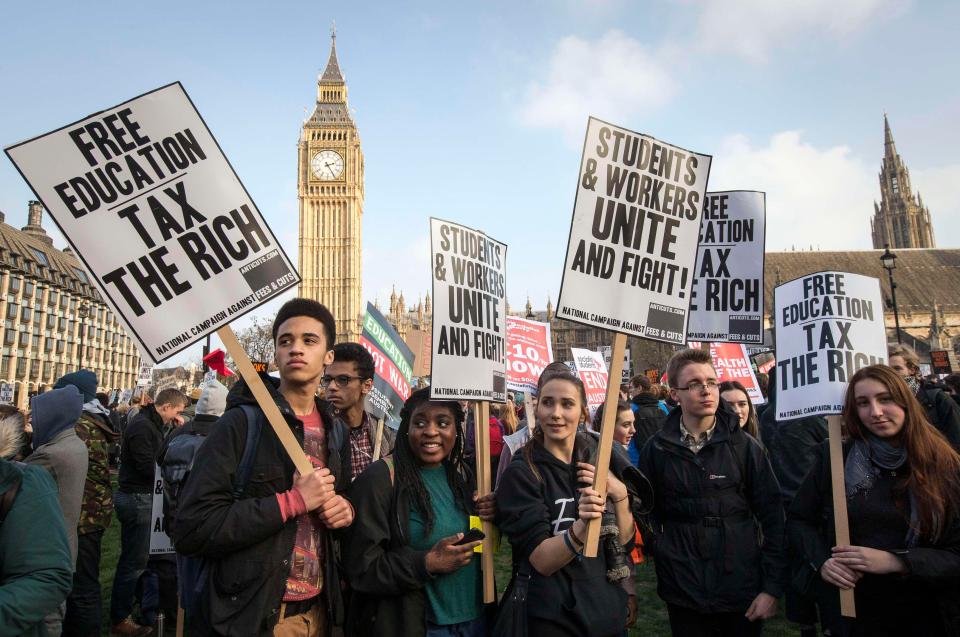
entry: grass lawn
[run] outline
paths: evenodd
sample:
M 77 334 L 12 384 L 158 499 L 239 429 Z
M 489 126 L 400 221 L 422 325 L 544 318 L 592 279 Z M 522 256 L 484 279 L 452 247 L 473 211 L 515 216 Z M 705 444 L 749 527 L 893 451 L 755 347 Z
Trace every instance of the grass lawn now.
M 631 636 L 655 637 L 670 635 L 665 606 L 656 595 L 656 580 L 652 565 L 642 565 L 639 569 L 636 586 L 639 611 L 636 625 L 630 633 Z M 109 613 L 110 593 L 119 551 L 120 524 L 115 518 L 103 539 L 103 551 L 101 563 L 101 578 L 104 606 L 104 636 L 109 634 Z M 510 544 L 504 540 L 495 561 L 497 576 L 498 593 L 502 593 L 509 581 L 511 566 Z M 796 627 L 784 620 L 781 599 L 778 616 L 766 624 L 763 634 L 769 637 L 794 637 L 800 635 Z

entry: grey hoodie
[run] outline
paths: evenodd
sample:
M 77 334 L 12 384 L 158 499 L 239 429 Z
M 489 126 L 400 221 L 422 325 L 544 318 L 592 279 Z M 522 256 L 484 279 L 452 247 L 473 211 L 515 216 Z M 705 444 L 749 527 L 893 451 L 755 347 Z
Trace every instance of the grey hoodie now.
M 61 509 L 63 513 L 72 558 L 75 564 L 77 551 L 77 529 L 88 465 L 88 452 L 86 446 L 76 435 L 75 425 L 81 414 L 83 400 L 77 388 L 71 385 L 63 388 L 42 393 L 31 399 L 31 418 L 33 429 L 33 453 L 25 459 L 26 463 L 42 466 L 50 473 L 57 485 Z

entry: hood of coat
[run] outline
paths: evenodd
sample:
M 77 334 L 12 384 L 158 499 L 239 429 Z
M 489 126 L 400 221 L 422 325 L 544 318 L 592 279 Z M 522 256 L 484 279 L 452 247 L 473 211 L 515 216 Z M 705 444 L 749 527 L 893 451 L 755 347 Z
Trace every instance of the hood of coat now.
M 0 458 L 9 460 L 15 457 L 23 448 L 26 441 L 26 437 L 24 433 L 24 427 L 25 419 L 22 413 L 19 411 L 5 418 L 0 418 Z
M 647 393 L 639 393 L 631 399 L 630 403 L 640 406 L 658 406 L 659 402 L 659 398 Z
M 734 431 L 740 431 L 739 419 L 729 406 L 727 402 L 721 399 L 716 414 L 716 429 L 710 442 L 719 442 L 728 439 Z M 678 405 L 668 415 L 663 427 L 656 435 L 660 441 L 669 443 L 674 445 L 683 446 L 680 440 L 680 426 L 682 415 L 682 408 Z
M 226 404 L 227 409 L 246 404 L 258 405 L 256 398 L 244 380 L 240 379 L 236 382 L 227 395 Z M 297 417 L 285 398 L 279 391 L 280 379 L 263 372 L 259 375 L 274 401 L 284 416 Z M 334 418 L 332 407 L 328 402 L 317 398 L 316 403 L 321 415 L 322 420 L 326 423 L 332 423 Z
M 33 430 L 32 445 L 35 450 L 50 441 L 64 430 L 74 427 L 82 412 L 83 404 L 83 398 L 78 389 L 71 384 L 62 388 L 45 392 L 36 396 L 31 399 L 31 422 Z

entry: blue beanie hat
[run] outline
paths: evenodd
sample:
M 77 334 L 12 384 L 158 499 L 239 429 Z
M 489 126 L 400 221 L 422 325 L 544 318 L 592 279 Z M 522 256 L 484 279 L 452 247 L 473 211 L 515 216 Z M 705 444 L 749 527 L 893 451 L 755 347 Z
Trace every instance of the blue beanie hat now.
M 88 402 L 95 399 L 97 388 L 97 378 L 95 373 L 89 370 L 81 369 L 81 370 L 63 375 L 56 383 L 54 389 L 59 389 L 71 385 L 77 388 L 83 396 L 84 402 Z

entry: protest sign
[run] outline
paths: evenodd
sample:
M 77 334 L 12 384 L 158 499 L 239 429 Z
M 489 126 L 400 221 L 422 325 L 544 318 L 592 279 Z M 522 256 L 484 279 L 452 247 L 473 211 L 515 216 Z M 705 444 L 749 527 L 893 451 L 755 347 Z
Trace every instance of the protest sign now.
M 368 302 L 359 343 L 373 356 L 375 368 L 373 388 L 367 396 L 367 410 L 377 419 L 384 419 L 386 425 L 394 429 L 399 427 L 401 407 L 411 393 L 411 385 L 414 355 L 386 319 L 372 304 Z
M 882 300 L 878 280 L 858 274 L 839 272 L 822 272 L 806 275 L 775 288 L 775 322 L 777 342 L 777 420 L 788 420 L 813 415 L 840 414 L 848 379 L 860 368 L 868 365 L 886 363 L 887 353 Z
M 5 150 L 76 252 L 91 280 L 152 362 L 162 362 L 299 282 L 297 274 L 182 86 L 175 82 Z M 88 275 L 78 270 L 81 280 Z
M 430 364 L 431 362 L 431 349 L 432 345 L 431 332 L 417 329 L 412 329 L 408 331 L 405 341 L 408 347 L 414 354 L 413 375 L 414 378 L 429 376 L 431 372 Z
M 507 333 L 507 345 L 506 349 L 507 365 L 507 386 L 510 390 L 528 393 L 536 391 L 539 378 L 543 370 L 552 360 L 550 329 L 549 323 L 543 323 L 509 315 L 506 319 Z
M 172 542 L 165 529 L 163 511 L 163 484 L 160 468 L 158 464 L 155 468 L 155 475 L 151 515 L 150 555 L 174 554 L 175 550 Z
M 685 342 L 702 208 L 712 157 L 695 153 L 590 117 L 588 124 L 556 317 L 631 335 L 678 344 Z
M 740 382 L 747 391 L 748 398 L 755 406 L 767 402 L 761 391 L 752 367 L 749 356 L 744 345 L 735 343 L 706 343 L 712 359 L 713 366 L 717 373 L 717 382 L 734 381 Z M 700 348 L 705 344 L 691 342 L 689 346 Z
M 10 383 L 0 383 L 0 403 L 5 404 L 13 404 L 14 394 L 14 385 Z
M 434 298 L 431 397 L 443 399 L 483 400 L 506 401 L 506 356 L 505 270 L 507 245 L 486 236 L 483 232 L 436 218 L 431 218 L 432 273 Z
M 601 353 L 579 348 L 570 348 L 577 375 L 583 381 L 586 392 L 589 411 L 592 418 L 598 407 L 603 404 L 606 396 L 608 380 L 608 369 Z
M 136 387 L 144 387 L 149 386 L 152 382 L 152 376 L 154 365 L 150 363 L 142 362 L 141 363 L 138 373 Z
M 124 389 L 121 395 L 119 403 L 129 403 L 132 397 L 133 393 L 133 389 Z
M 631 352 L 629 349 L 625 349 L 624 353 L 623 368 L 621 374 L 621 383 L 626 383 L 630 381 L 632 365 L 631 362 Z M 607 369 L 610 369 L 612 357 L 612 346 L 601 346 L 597 349 L 603 357 Z
M 687 336 L 689 340 L 742 343 L 761 343 L 763 339 L 763 276 L 765 241 L 765 193 L 752 190 L 706 193 L 703 209 Z
M 933 350 L 930 352 L 932 371 L 936 374 L 952 374 L 952 369 L 949 357 L 949 352 L 945 350 Z
M 660 373 L 658 369 L 654 368 L 650 368 L 645 370 L 644 374 L 651 383 L 651 384 L 655 384 L 659 382 L 660 378 Z
M 267 361 L 258 361 L 252 360 L 251 362 L 256 372 L 261 373 L 267 372 L 269 365 Z

